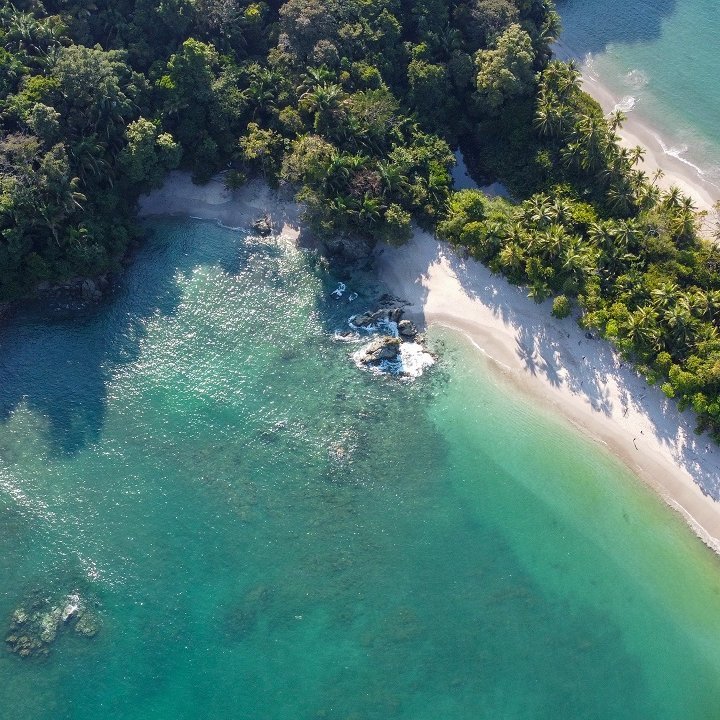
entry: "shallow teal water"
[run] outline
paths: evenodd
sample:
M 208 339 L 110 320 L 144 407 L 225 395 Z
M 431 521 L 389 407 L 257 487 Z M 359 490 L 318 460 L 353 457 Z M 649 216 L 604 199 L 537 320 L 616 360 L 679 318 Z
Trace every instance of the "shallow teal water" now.
M 715 0 L 557 0 L 557 6 L 563 21 L 562 41 L 578 56 L 592 55 L 592 71 L 618 98 L 635 99 L 634 112 L 657 130 L 666 148 L 701 169 L 707 179 L 720 187 L 720 132 L 717 127 L 720 114 L 720 86 L 717 81 L 720 68 L 718 41 L 720 34 L 720 8 Z
M 102 619 L 102 630 L 92 640 L 61 631 L 46 660 L 0 653 L 0 703 L 3 718 L 240 719 L 635 718 L 716 718 L 720 693 L 720 562 L 693 537 L 681 521 L 612 459 L 553 416 L 533 408 L 461 338 L 441 330 L 430 337 L 441 361 L 414 384 L 391 381 L 361 373 L 347 358 L 351 348 L 331 336 L 350 312 L 326 299 L 336 281 L 312 255 L 258 242 L 212 224 L 168 220 L 152 224 L 155 234 L 111 299 L 91 311 L 26 311 L 0 332 L 0 617 L 3 622 L 36 591 L 50 598 L 77 591 Z

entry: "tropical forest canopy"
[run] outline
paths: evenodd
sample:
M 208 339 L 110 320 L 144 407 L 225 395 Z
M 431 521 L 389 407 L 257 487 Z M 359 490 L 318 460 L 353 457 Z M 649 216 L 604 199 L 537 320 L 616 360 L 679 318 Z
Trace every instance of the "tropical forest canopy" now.
M 603 117 L 598 105 L 581 91 L 577 70 L 552 59 L 549 46 L 560 30 L 551 0 L 215 0 L 20 0 L 0 7 L 0 300 L 28 295 L 40 284 L 114 269 L 139 235 L 134 216 L 138 196 L 158 186 L 169 169 L 185 168 L 201 183 L 223 170 L 226 185 L 237 188 L 253 175 L 294 187 L 306 210 L 307 221 L 318 234 L 353 234 L 398 244 L 410 238 L 412 220 L 432 229 L 516 282 L 528 285 L 536 300 L 555 295 L 554 312 L 562 316 L 579 307 L 583 323 L 610 338 L 671 396 L 696 409 L 702 426 L 720 432 L 720 251 L 698 236 L 692 204 L 677 191 L 664 192 L 641 169 L 642 150 L 622 148 L 616 135 L 622 116 Z M 479 191 L 452 192 L 450 171 L 455 147 L 461 147 L 477 178 L 503 179 L 520 203 L 488 199 Z

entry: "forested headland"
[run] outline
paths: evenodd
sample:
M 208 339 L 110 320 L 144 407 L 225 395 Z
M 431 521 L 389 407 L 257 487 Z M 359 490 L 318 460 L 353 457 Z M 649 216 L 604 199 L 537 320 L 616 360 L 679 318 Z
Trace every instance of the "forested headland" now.
M 554 295 L 554 313 L 562 316 L 579 307 L 583 323 L 609 338 L 670 396 L 696 409 L 702 427 L 720 433 L 720 250 L 698 235 L 693 203 L 676 191 L 665 192 L 641 170 L 642 150 L 622 148 L 616 134 L 622 115 L 604 118 L 598 105 L 581 90 L 577 69 L 551 59 L 550 45 L 559 32 L 559 19 L 550 0 L 237 0 L 19 0 L 0 8 L 0 301 L 25 296 L 41 283 L 94 275 L 116 268 L 139 234 L 134 216 L 138 196 L 158 186 L 169 169 L 187 168 L 200 183 L 222 170 L 227 186 L 238 187 L 253 176 L 293 186 L 306 209 L 307 222 L 319 234 L 351 234 L 398 244 L 410 238 L 412 221 L 432 229 L 516 282 L 527 285 L 537 301 Z M 478 191 L 452 192 L 451 170 L 456 146 L 462 148 L 477 178 L 503 179 L 519 202 L 490 200 Z

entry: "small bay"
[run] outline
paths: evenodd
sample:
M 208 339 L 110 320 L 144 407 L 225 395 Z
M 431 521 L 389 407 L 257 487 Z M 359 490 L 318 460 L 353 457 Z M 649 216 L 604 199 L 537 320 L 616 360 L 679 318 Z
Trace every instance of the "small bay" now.
M 360 297 L 351 304 L 330 298 L 338 280 L 316 255 L 205 222 L 169 219 L 148 222 L 151 237 L 110 297 L 91 309 L 28 307 L 0 330 L 0 617 L 7 626 L 13 610 L 34 598 L 78 595 L 94 609 L 103 626 L 91 639 L 61 628 L 46 659 L 0 653 L 0 701 L 7 720 L 168 719 L 215 717 L 283 719 L 588 718 L 715 718 L 720 693 L 720 562 L 660 500 L 612 457 L 547 410 L 538 409 L 460 335 L 432 327 L 428 340 L 439 362 L 413 383 L 362 373 L 348 358 L 354 346 L 333 339 L 352 313 L 370 306 L 380 289 L 367 279 L 344 280 Z

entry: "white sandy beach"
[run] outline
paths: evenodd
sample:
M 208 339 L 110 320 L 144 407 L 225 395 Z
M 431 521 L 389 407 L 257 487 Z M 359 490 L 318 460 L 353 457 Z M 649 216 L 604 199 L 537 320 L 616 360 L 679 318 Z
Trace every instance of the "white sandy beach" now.
M 422 326 L 437 323 L 462 332 L 492 360 L 499 371 L 535 401 L 551 407 L 586 434 L 605 445 L 686 518 L 696 533 L 714 550 L 720 553 L 720 449 L 708 437 L 694 435 L 692 413 L 679 413 L 674 403 L 666 399 L 657 387 L 649 387 L 628 365 L 623 365 L 605 341 L 588 339 L 573 319 L 557 320 L 550 315 L 550 301 L 539 306 L 527 297 L 526 290 L 511 285 L 474 260 L 462 260 L 447 246 L 423 231 L 416 231 L 412 240 L 402 248 L 380 247 L 377 258 L 379 276 L 392 293 L 411 303 L 406 314 Z M 295 241 L 300 233 L 298 206 L 280 198 L 263 183 L 254 183 L 231 193 L 217 179 L 202 188 L 192 184 L 187 174 L 172 172 L 162 188 L 141 200 L 142 215 L 177 214 L 216 220 L 230 226 L 245 227 L 266 212 L 272 219 L 276 233 L 284 240 Z
M 622 363 L 605 340 L 589 339 L 574 319 L 557 320 L 550 315 L 551 301 L 538 305 L 528 298 L 526 290 L 513 286 L 474 260 L 461 260 L 450 248 L 425 232 L 417 232 L 410 243 L 400 248 L 383 248 L 378 260 L 379 275 L 392 292 L 413 304 L 407 314 L 422 326 L 437 323 L 462 332 L 488 356 L 506 377 L 540 403 L 549 404 L 583 432 L 603 444 L 660 493 L 665 500 L 684 515 L 698 535 L 714 550 L 720 551 L 720 450 L 708 437 L 695 435 L 693 414 L 683 413 L 655 387 L 651 387 L 626 364 Z

